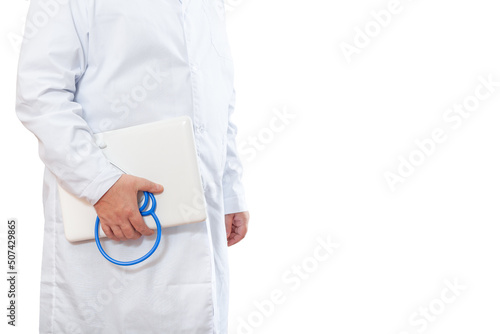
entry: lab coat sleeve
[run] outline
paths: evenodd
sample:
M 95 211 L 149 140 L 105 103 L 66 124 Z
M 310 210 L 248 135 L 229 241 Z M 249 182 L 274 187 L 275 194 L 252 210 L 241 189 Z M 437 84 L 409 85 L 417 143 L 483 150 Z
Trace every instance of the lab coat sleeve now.
M 86 0 L 70 0 L 63 2 L 53 2 L 31 1 L 27 17 L 25 33 L 18 64 L 16 106 L 16 113 L 22 124 L 37 137 L 39 145 L 39 156 L 46 166 L 56 177 L 63 188 L 80 198 L 84 199 L 94 205 L 102 196 L 121 176 L 122 172 L 108 161 L 93 140 L 92 132 L 85 119 L 85 113 L 80 104 L 74 101 L 78 81 L 85 72 L 87 61 L 88 38 Z
M 236 142 L 237 128 L 231 118 L 232 114 L 234 113 L 235 101 L 235 92 L 233 88 L 233 91 L 228 110 L 228 124 L 227 137 L 226 160 L 223 177 L 224 210 L 225 214 L 247 211 L 247 206 L 245 198 L 244 188 L 242 182 L 242 164 L 237 152 Z

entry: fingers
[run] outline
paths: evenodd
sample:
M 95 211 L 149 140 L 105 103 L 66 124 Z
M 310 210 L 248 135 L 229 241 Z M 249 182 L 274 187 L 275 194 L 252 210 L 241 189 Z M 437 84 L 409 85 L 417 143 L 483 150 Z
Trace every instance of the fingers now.
M 228 240 L 228 247 L 229 247 L 237 243 L 243 239 L 243 236 L 242 236 L 235 234 L 231 236 Z
M 129 228 L 125 233 L 129 233 L 134 238 L 140 237 L 142 235 L 148 236 L 154 234 L 154 231 L 145 224 L 144 220 L 137 207 L 132 210 L 127 212 L 127 218 L 130 223 Z M 159 193 L 163 192 L 163 186 L 146 179 L 138 177 L 135 177 L 137 191 L 147 191 L 153 193 Z
M 137 178 L 137 190 L 146 191 L 153 193 L 160 193 L 164 190 L 162 185 L 153 182 L 143 178 Z
M 244 224 L 243 226 L 235 227 L 233 227 L 233 229 L 228 239 L 228 246 L 231 246 L 241 241 L 245 236 L 247 232 L 247 228 Z
M 225 218 L 226 236 L 228 239 L 231 233 L 232 228 L 232 224 L 235 214 L 227 214 L 226 213 Z
M 122 241 L 126 240 L 126 239 L 122 232 L 120 227 L 115 225 L 116 226 L 110 226 L 111 229 L 115 237 Z
M 160 193 L 164 191 L 162 186 L 146 179 L 130 175 L 124 174 L 119 179 L 101 198 L 94 206 L 97 214 L 101 219 L 101 227 L 106 236 L 115 241 L 131 239 L 137 239 L 142 235 L 151 235 L 155 232 L 145 224 L 144 220 L 139 211 L 137 200 L 138 191 L 147 191 L 153 193 Z
M 228 243 L 228 247 L 233 245 L 241 241 L 246 235 L 248 231 L 249 211 L 240 212 L 233 214 L 229 214 L 225 215 L 226 230 L 228 235 L 227 237 Z
M 140 233 L 136 231 L 133 226 L 129 223 L 128 224 L 124 224 L 121 226 L 120 227 L 122 232 L 126 238 L 127 239 L 134 239 L 132 240 L 138 239 L 141 235 Z
M 101 223 L 101 227 L 106 236 L 111 239 L 115 241 L 119 241 L 120 239 L 116 237 L 110 227 L 106 225 L 102 225 Z
M 140 215 L 138 215 L 144 225 L 144 227 L 140 227 L 144 233 L 137 232 L 139 231 L 130 223 L 132 222 L 123 223 L 120 225 L 107 225 L 105 222 L 104 225 L 101 221 L 101 227 L 106 236 L 111 239 L 117 241 L 124 241 L 130 239 L 135 240 L 141 237 L 141 235 L 150 235 L 154 233 L 154 232 L 146 226 Z
M 233 245 L 241 241 L 246 235 L 248 231 L 248 216 L 243 216 L 243 217 L 236 215 L 234 216 L 232 223 L 230 236 L 229 234 L 228 239 L 228 247 Z
M 137 212 L 130 216 L 129 220 L 131 224 L 135 230 L 137 234 L 142 235 L 148 236 L 154 234 L 154 231 L 147 226 L 141 214 L 140 214 L 138 210 Z
M 124 241 L 130 239 L 137 239 L 142 235 L 137 232 L 130 222 L 128 217 L 132 217 L 137 210 L 138 213 L 138 208 L 130 208 L 121 210 L 122 217 L 114 216 L 111 220 L 110 217 L 101 218 L 100 224 L 102 229 L 106 236 L 113 240 L 118 241 Z

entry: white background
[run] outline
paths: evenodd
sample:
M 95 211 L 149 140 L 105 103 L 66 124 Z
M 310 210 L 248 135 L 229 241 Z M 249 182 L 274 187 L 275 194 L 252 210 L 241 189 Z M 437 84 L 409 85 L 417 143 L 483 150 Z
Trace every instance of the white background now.
M 378 28 L 370 11 L 379 12 L 389 6 L 390 0 L 321 0 L 226 0 L 228 30 L 236 72 L 237 108 L 235 120 L 239 126 L 239 144 L 244 149 L 245 181 L 251 213 L 250 230 L 244 241 L 230 248 L 231 276 L 230 333 L 343 333 L 399 334 L 428 333 L 499 333 L 500 283 L 498 231 L 500 191 L 500 86 L 454 129 L 443 117 L 449 109 L 474 95 L 482 77 L 500 81 L 500 23 L 497 3 L 490 0 L 400 0 L 399 11 L 378 33 L 374 29 L 368 45 L 359 48 L 349 61 L 341 51 L 342 43 L 354 44 L 358 29 Z M 2 333 L 37 333 L 43 221 L 42 200 L 42 164 L 38 158 L 36 138 L 20 124 L 14 113 L 17 50 L 11 39 L 21 33 L 29 2 L 8 0 L 0 4 L 0 78 L 1 205 L 1 277 L 6 277 L 6 219 L 18 218 L 19 299 L 18 328 L 6 327 L 6 279 L 0 279 Z M 441 128 L 447 137 L 392 192 L 384 173 L 397 173 L 400 158 L 423 157 L 414 141 L 429 139 L 436 128 Z M 320 248 L 318 240 L 331 240 L 339 244 L 331 255 Z M 291 113 L 288 124 L 276 122 L 275 113 Z M 449 285 L 459 284 L 459 291 L 448 290 Z M 251 147 L 254 136 L 258 142 L 258 150 Z M 313 257 L 316 249 L 321 255 L 321 262 Z M 279 303 L 270 297 L 281 292 Z M 304 273 L 292 272 L 294 266 Z

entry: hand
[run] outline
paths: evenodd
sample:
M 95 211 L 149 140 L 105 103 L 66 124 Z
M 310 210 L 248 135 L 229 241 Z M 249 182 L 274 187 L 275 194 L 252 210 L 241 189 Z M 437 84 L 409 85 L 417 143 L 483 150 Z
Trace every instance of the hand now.
M 225 215 L 225 219 L 226 231 L 228 243 L 228 247 L 233 245 L 237 243 L 242 240 L 245 236 L 248 230 L 249 212 L 245 211 L 246 212 L 242 212 L 227 214 Z
M 94 206 L 97 214 L 100 219 L 100 224 L 107 237 L 115 241 L 131 239 L 137 239 L 142 235 L 151 235 L 155 232 L 147 227 L 141 214 L 140 215 L 137 197 L 138 191 L 147 191 L 153 193 L 161 193 L 163 190 L 163 186 L 142 178 L 126 174 L 123 174 L 119 179 L 99 200 Z

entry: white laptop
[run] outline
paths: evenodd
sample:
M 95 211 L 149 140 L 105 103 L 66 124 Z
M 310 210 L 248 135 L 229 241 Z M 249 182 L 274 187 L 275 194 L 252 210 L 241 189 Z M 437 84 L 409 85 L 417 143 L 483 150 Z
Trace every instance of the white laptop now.
M 156 213 L 163 227 L 175 226 L 192 223 L 197 223 L 206 220 L 206 206 L 199 169 L 191 119 L 185 116 L 99 133 L 95 137 L 98 144 L 109 161 L 126 173 L 144 178 L 163 185 L 164 189 L 163 193 L 155 195 L 157 202 Z M 77 198 L 59 186 L 59 195 L 66 238 L 71 242 L 94 239 L 94 233 L 96 214 L 94 207 L 84 200 Z M 149 228 L 156 229 L 156 225 L 151 216 L 145 216 L 145 221 Z M 100 228 L 100 236 L 105 237 L 104 232 Z

